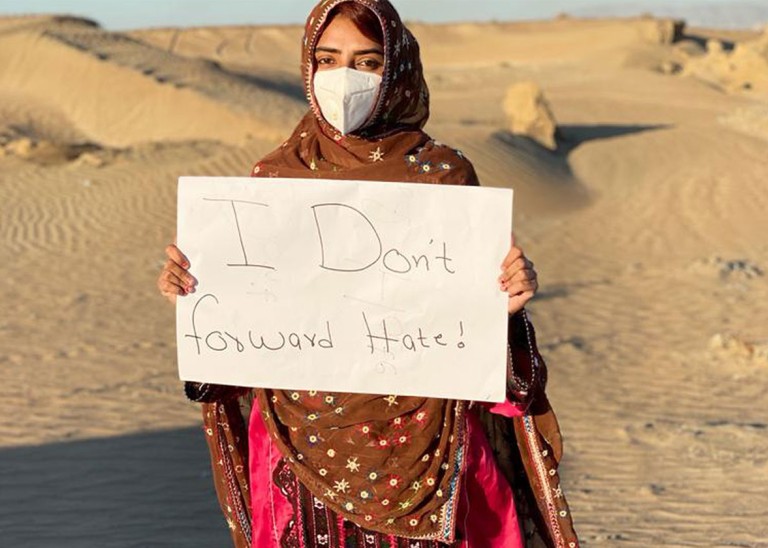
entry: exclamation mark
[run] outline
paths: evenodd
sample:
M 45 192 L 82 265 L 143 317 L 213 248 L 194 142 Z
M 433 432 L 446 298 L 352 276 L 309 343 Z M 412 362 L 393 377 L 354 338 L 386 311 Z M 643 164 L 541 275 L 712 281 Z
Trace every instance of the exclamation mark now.
M 460 337 L 464 337 L 464 332 L 463 323 L 462 321 L 459 322 L 460 332 Z M 460 340 L 457 345 L 458 349 L 462 349 L 466 346 L 464 342 Z

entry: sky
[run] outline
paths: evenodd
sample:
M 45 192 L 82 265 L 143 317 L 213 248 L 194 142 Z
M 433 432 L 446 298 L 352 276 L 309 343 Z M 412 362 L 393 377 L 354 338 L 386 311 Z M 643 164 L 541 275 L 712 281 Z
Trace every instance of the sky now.
M 468 20 L 510 20 L 548 18 L 562 12 L 578 15 L 594 16 L 605 15 L 630 15 L 648 12 L 685 18 L 694 24 L 727 27 L 754 27 L 768 22 L 768 0 L 739 1 L 735 0 L 613 0 L 392 0 L 404 19 L 411 21 L 440 22 Z M 39 13 L 64 13 L 84 16 L 95 20 L 109 30 L 164 26 L 218 25 L 239 24 L 279 24 L 302 23 L 316 0 L 42 0 L 0 0 L 0 14 Z

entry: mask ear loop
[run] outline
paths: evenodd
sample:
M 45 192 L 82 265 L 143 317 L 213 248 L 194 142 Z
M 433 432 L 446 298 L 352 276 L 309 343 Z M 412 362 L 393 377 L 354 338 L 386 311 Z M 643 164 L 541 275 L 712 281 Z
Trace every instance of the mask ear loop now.
M 336 141 L 340 141 L 343 137 L 340 132 L 325 119 L 316 97 L 314 83 L 314 78 L 318 69 L 315 55 L 317 44 L 328 23 L 327 18 L 328 13 L 339 3 L 330 5 L 318 21 L 316 27 L 307 32 L 306 37 L 307 41 L 311 41 L 311 43 L 305 43 L 304 47 L 310 49 L 307 61 L 305 83 L 310 109 L 321 127 L 321 131 Z

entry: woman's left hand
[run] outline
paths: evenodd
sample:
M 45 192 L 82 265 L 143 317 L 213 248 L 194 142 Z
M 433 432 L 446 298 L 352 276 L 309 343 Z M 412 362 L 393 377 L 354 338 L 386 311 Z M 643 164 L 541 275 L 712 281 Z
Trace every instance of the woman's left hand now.
M 531 261 L 524 255 L 523 250 L 515 245 L 515 238 L 512 234 L 511 248 L 501 266 L 502 273 L 498 279 L 500 289 L 509 294 L 508 310 L 510 315 L 521 310 L 536 293 L 538 288 L 537 274 Z

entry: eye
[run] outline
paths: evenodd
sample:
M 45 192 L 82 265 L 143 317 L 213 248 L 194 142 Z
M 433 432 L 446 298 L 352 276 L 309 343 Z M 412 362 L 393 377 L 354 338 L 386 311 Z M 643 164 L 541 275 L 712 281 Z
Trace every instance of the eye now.
M 334 59 L 330 56 L 324 55 L 325 56 L 320 56 L 316 57 L 316 62 L 318 66 L 325 65 L 329 65 L 334 63 Z
M 383 64 L 382 62 L 377 59 L 373 58 L 365 58 L 358 61 L 357 64 L 360 70 L 371 71 L 375 71 L 379 69 Z

